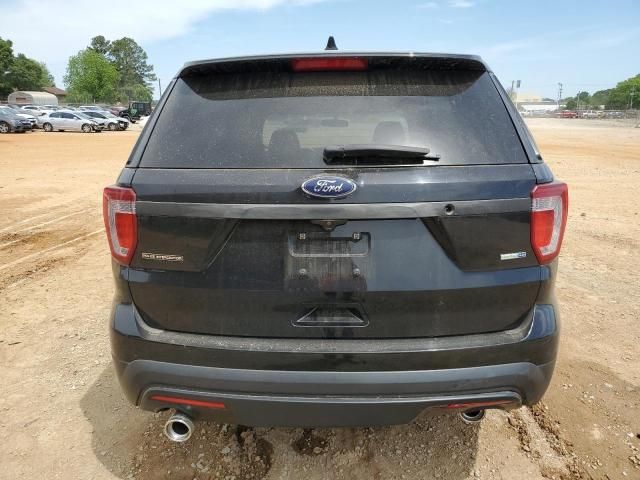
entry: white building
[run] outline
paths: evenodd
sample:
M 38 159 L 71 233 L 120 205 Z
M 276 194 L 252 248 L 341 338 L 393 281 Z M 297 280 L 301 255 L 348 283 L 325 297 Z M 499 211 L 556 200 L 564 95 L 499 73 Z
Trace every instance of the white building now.
M 58 98 L 54 95 L 50 93 L 39 91 L 15 91 L 8 96 L 8 104 L 15 104 L 50 105 L 58 105 Z

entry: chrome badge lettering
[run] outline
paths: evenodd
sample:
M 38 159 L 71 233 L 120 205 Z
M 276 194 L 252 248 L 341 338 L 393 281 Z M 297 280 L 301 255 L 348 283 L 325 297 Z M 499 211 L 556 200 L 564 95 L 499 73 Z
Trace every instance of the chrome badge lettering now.
M 525 258 L 527 254 L 523 251 L 520 252 L 506 253 L 500 255 L 500 260 L 504 261 L 507 260 L 512 260 L 516 259 Z
M 149 260 L 157 261 L 178 262 L 183 262 L 184 260 L 183 255 L 163 254 L 152 253 L 146 252 L 141 252 L 142 259 Z

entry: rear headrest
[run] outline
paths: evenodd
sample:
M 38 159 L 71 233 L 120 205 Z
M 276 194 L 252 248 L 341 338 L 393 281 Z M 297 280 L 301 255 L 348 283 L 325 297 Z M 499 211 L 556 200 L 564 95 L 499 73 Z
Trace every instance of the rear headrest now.
M 272 133 L 269 144 L 269 153 L 277 155 L 293 151 L 300 150 L 300 143 L 297 135 L 295 131 L 291 129 L 278 129 Z
M 406 135 L 401 123 L 396 121 L 382 121 L 375 128 L 372 141 L 377 144 L 396 145 L 404 145 L 406 142 Z

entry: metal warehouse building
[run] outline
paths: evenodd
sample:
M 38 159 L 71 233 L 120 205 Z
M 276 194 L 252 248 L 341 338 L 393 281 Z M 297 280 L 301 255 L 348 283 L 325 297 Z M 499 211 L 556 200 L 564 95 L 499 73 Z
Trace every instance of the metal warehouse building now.
M 50 93 L 39 91 L 15 91 L 8 96 L 8 104 L 22 104 L 45 105 L 58 105 L 58 98 L 54 95 Z

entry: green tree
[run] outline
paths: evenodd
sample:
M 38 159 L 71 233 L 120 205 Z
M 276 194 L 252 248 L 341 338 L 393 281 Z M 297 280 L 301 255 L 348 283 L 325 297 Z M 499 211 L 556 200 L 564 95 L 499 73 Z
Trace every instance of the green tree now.
M 104 56 L 91 49 L 81 50 L 77 55 L 70 57 L 65 76 L 64 82 L 68 90 L 68 97 L 70 101 L 89 102 L 112 102 L 115 98 L 119 79 L 118 70 Z
M 148 58 L 146 52 L 131 38 L 125 37 L 111 42 L 108 56 L 112 61 L 120 74 L 120 86 L 139 85 L 147 85 L 148 83 L 156 80 L 156 76 L 153 72 L 153 66 L 147 63 Z
M 39 62 L 42 69 L 42 73 L 41 80 L 42 86 L 55 86 L 55 79 L 48 69 L 48 68 L 44 62 Z
M 125 37 L 112 41 L 107 40 L 104 36 L 100 35 L 92 38 L 89 48 L 95 52 L 102 55 L 113 64 L 119 73 L 118 92 L 118 99 L 126 102 L 130 100 L 151 100 L 153 91 L 150 83 L 157 79 L 153 71 L 153 66 L 148 64 L 148 56 L 142 47 L 129 37 Z
M 615 88 L 611 90 L 607 107 L 613 109 L 626 109 L 632 106 L 636 109 L 640 109 L 640 74 L 618 83 Z
M 45 65 L 37 61 L 27 57 L 23 54 L 18 54 L 14 59 L 8 70 L 7 76 L 11 87 L 16 90 L 39 90 L 45 86 L 51 86 L 53 79 Z
M 603 105 L 607 105 L 609 102 L 609 97 L 612 89 L 603 90 L 597 91 L 591 96 L 590 104 L 594 107 L 599 107 Z
M 581 106 L 584 105 L 588 105 L 590 101 L 591 97 L 589 93 L 590 92 L 584 91 L 578 93 L 577 97 Z
M 152 90 L 145 85 L 137 84 L 126 87 L 123 87 L 120 91 L 119 100 L 125 103 L 131 100 L 150 101 L 152 100 L 153 94 Z
M 14 59 L 13 55 L 12 42 L 9 40 L 5 40 L 0 37 L 0 97 L 6 97 L 12 90 L 8 75 L 9 71 Z
M 100 54 L 106 57 L 109 53 L 111 44 L 104 36 L 100 35 L 91 39 L 90 48 Z
M 575 110 L 577 106 L 577 102 L 576 102 L 575 98 L 571 98 L 566 100 L 566 109 L 569 110 Z

